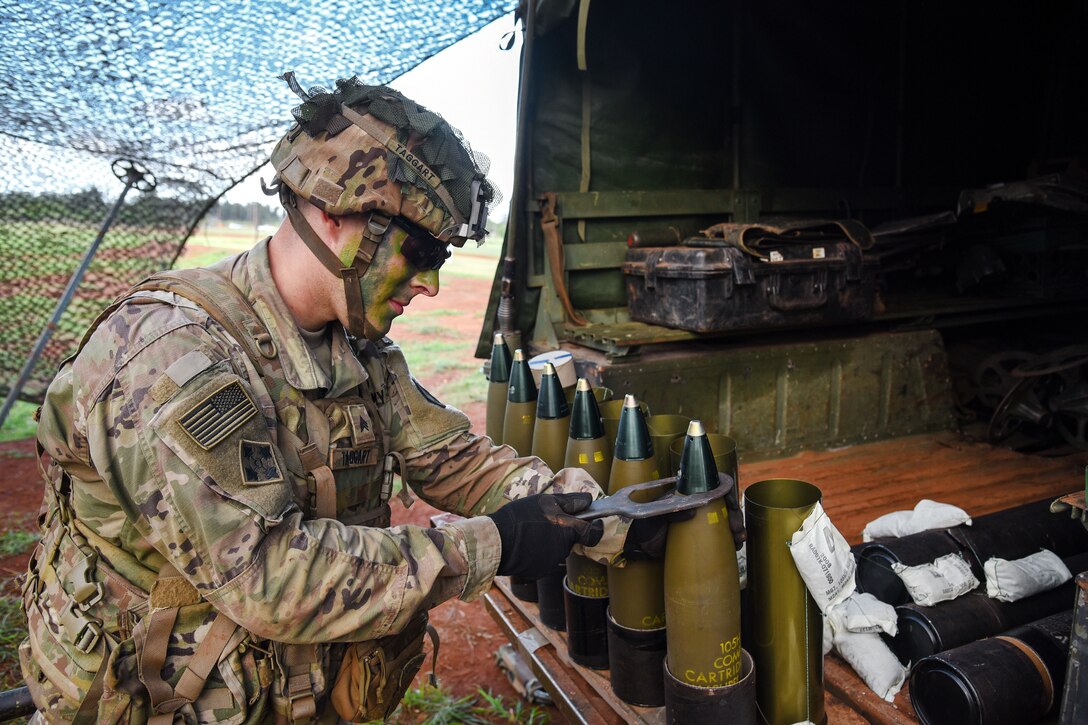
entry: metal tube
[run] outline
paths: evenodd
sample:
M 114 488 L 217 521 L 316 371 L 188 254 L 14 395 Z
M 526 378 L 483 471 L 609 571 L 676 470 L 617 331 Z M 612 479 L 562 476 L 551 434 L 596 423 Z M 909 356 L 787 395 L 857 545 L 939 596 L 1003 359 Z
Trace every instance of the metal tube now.
M 525 39 L 523 44 L 518 97 L 518 115 L 516 133 L 514 169 L 514 189 L 512 190 L 507 235 L 506 255 L 503 261 L 503 271 L 497 317 L 499 329 L 508 335 L 514 331 L 515 306 L 513 288 L 516 271 L 516 249 L 521 240 L 526 193 L 529 183 L 524 177 L 527 166 L 530 68 L 535 34 L 535 2 L 527 2 L 525 6 Z
M 822 615 L 800 576 L 789 551 L 788 542 L 821 497 L 821 491 L 813 484 L 791 479 L 770 479 L 753 484 L 744 491 L 747 530 L 748 586 L 751 595 L 754 620 L 751 652 L 758 675 L 757 698 L 761 713 L 770 725 L 786 725 L 803 721 L 822 723 L 825 717 L 823 684 L 822 635 Z
M 910 681 L 910 698 L 918 717 L 926 725 L 1018 725 L 1037 721 L 1055 711 L 1062 698 L 1073 617 L 1071 609 L 1011 630 L 999 636 L 980 640 L 922 659 L 913 668 Z
M 10 690 L 0 692 L 0 722 L 4 722 L 29 715 L 35 712 L 35 706 L 32 700 L 27 687 L 23 686 Z

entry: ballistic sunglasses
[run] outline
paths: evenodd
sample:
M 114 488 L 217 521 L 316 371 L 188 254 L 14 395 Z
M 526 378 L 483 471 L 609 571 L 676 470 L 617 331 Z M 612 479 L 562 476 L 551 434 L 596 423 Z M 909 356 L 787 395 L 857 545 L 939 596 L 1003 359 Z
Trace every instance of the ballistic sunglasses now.
M 401 246 L 401 253 L 418 271 L 423 272 L 440 269 L 444 263 L 452 254 L 447 245 L 437 239 L 421 227 L 401 217 L 393 218 L 392 223 L 402 230 L 407 234 Z

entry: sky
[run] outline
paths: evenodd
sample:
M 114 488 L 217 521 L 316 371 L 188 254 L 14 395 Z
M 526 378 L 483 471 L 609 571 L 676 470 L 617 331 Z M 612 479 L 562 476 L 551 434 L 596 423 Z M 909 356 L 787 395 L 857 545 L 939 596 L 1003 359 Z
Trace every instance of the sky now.
M 491 216 L 504 219 L 506 206 L 512 194 L 517 92 L 521 34 L 516 32 L 514 46 L 504 52 L 499 46 L 504 35 L 514 29 L 513 13 L 491 23 L 479 31 L 433 56 L 388 84 L 410 98 L 439 113 L 468 140 L 473 150 L 485 154 L 492 162 L 488 176 L 503 193 L 502 211 L 494 209 Z M 261 192 L 257 173 L 227 192 L 223 199 L 235 203 L 257 202 L 267 204 L 269 198 Z M 272 177 L 271 167 L 265 166 L 259 175 L 270 181 Z

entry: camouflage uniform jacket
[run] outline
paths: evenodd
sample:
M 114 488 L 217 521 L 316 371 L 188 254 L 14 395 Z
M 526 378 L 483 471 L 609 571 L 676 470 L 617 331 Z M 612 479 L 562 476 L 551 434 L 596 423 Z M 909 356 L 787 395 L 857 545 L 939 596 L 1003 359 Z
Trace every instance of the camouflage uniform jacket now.
M 429 396 L 410 376 L 401 350 L 387 341 L 354 350 L 337 325 L 331 336 L 331 370 L 323 370 L 306 345 L 271 279 L 266 243 L 214 267 L 239 289 L 259 316 L 270 363 L 259 372 L 234 338 L 203 309 L 182 296 L 160 291 L 136 293 L 100 324 L 77 356 L 64 364 L 49 389 L 41 414 L 38 441 L 52 459 L 52 481 L 65 474 L 59 496 L 47 490 L 42 541 L 34 555 L 24 596 L 31 632 L 21 651 L 23 668 L 38 707 L 50 721 L 71 722 L 98 669 L 107 667 L 98 720 L 148 716 L 138 637 L 160 569 L 171 564 L 199 595 L 199 601 L 183 602 L 162 669 L 162 678 L 174 686 L 219 612 L 238 625 L 198 699 L 174 713 L 184 721 L 257 722 L 270 718 L 277 674 L 285 671 L 274 644 L 370 641 L 402 630 L 414 613 L 456 596 L 470 601 L 488 588 L 499 564 L 500 543 L 495 525 L 483 515 L 510 499 L 542 491 L 599 490 L 581 471 L 568 469 L 556 476 L 537 458 L 518 458 L 512 449 L 471 434 L 466 416 Z M 351 525 L 315 515 L 315 461 L 336 467 L 337 515 L 374 508 L 382 471 L 373 449 L 383 441 L 403 457 L 404 478 L 418 495 L 436 507 L 469 517 L 434 529 Z M 318 702 L 329 688 L 330 649 L 322 646 L 309 678 Z M 616 535 L 596 556 L 602 562 L 619 549 Z M 88 621 L 104 633 L 91 647 Z

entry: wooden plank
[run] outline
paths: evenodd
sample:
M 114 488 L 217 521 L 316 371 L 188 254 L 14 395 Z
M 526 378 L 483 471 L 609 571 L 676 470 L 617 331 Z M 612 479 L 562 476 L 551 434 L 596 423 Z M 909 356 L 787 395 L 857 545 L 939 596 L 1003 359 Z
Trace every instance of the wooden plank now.
M 900 438 L 830 451 L 806 452 L 782 459 L 740 463 L 742 488 L 764 478 L 797 478 L 814 483 L 822 489 L 824 507 L 851 544 L 860 542 L 863 524 L 885 512 L 912 508 L 921 497 L 957 504 L 976 516 L 1048 497 L 1056 498 L 1082 485 L 1088 452 L 1054 458 L 1025 455 L 964 439 L 954 432 Z M 664 722 L 664 708 L 638 708 L 625 704 L 613 695 L 607 674 L 573 664 L 567 653 L 565 635 L 546 628 L 540 621 L 534 605 L 521 602 L 510 594 L 505 578 L 499 577 L 493 590 L 485 596 L 485 606 L 518 648 L 572 723 L 631 723 L 654 725 Z M 825 706 L 831 725 L 858 725 L 865 721 L 885 725 L 901 725 L 917 723 L 906 685 L 891 704 L 874 695 L 845 662 L 833 654 L 824 659 Z
M 918 722 L 917 717 L 910 702 L 906 687 L 897 694 L 893 703 L 889 703 L 880 698 L 861 681 L 847 663 L 834 654 L 824 658 L 824 675 L 825 689 L 849 705 L 873 725 L 912 725 Z M 835 722 L 829 718 L 829 723 Z
M 742 489 L 757 481 L 770 478 L 797 478 L 815 484 L 823 493 L 823 507 L 850 544 L 860 543 L 863 526 L 877 516 L 893 511 L 912 509 L 920 499 L 927 498 L 960 506 L 973 515 L 981 515 L 1048 497 L 1057 498 L 1082 484 L 1088 452 L 1053 458 L 1027 455 L 967 440 L 952 432 L 898 438 L 830 451 L 807 451 L 787 458 L 745 463 L 741 452 L 740 474 Z

